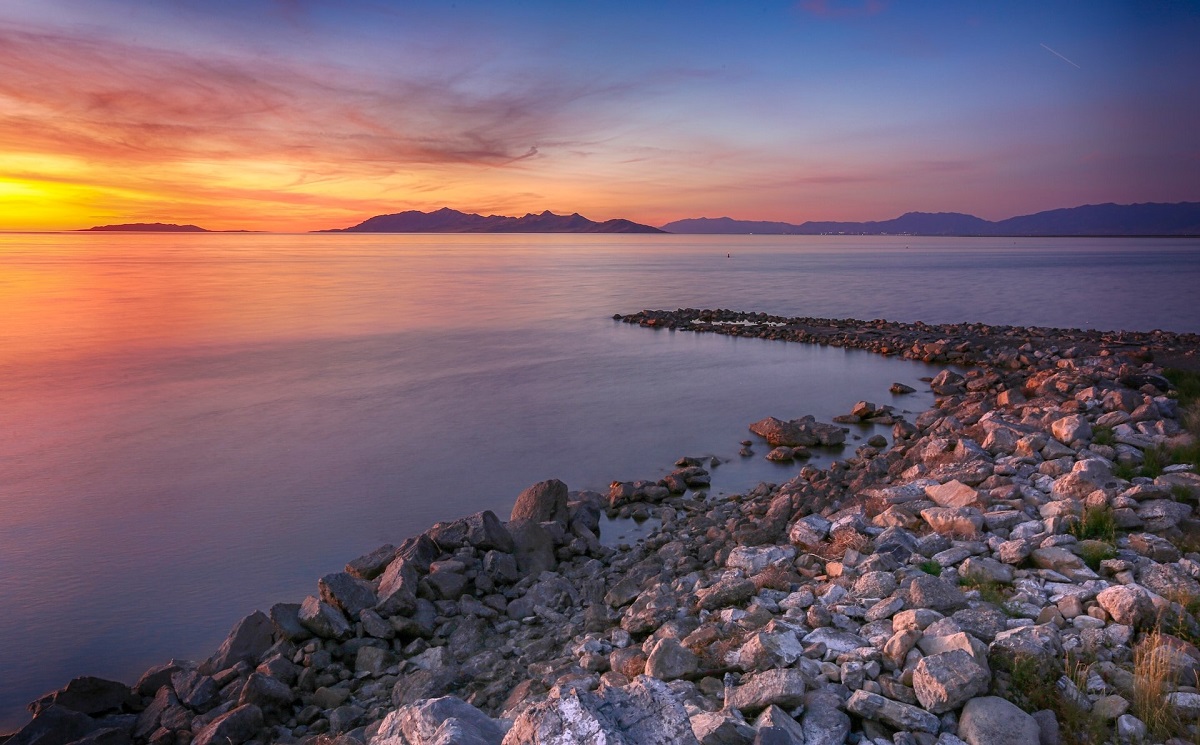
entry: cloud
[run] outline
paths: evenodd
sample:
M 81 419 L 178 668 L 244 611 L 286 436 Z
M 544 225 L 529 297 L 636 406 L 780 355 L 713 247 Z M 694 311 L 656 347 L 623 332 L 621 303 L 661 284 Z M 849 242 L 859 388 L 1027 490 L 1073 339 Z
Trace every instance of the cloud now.
M 0 149 L 68 153 L 115 164 L 233 159 L 248 157 L 349 164 L 380 174 L 411 166 L 445 164 L 512 165 L 539 155 L 535 143 L 565 140 L 561 135 L 580 125 L 574 111 L 589 100 L 622 95 L 622 85 L 583 86 L 555 80 L 535 80 L 506 84 L 491 80 L 493 89 L 483 94 L 460 74 L 407 77 L 326 66 L 234 57 L 208 58 L 171 51 L 65 35 L 0 29 L 0 97 L 7 105 L 0 112 Z

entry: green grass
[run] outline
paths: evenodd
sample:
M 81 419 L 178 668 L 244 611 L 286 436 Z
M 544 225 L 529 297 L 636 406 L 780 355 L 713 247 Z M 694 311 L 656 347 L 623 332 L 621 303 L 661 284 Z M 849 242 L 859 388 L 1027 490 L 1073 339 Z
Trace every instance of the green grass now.
M 920 563 L 917 567 L 927 574 L 934 576 L 940 576 L 942 569 L 941 565 L 936 561 L 930 559 Z
M 1115 558 L 1117 554 L 1113 545 L 1109 542 L 1092 539 L 1086 539 L 1077 544 L 1075 551 L 1089 568 L 1097 572 L 1102 561 L 1106 559 Z
M 1125 463 L 1119 462 L 1114 465 L 1113 474 L 1116 478 L 1129 481 L 1139 475 L 1139 467 Z
M 1092 443 L 1100 445 L 1111 446 L 1115 444 L 1115 437 L 1113 428 L 1106 426 L 1097 426 L 1093 431 Z
M 1080 541 L 1087 540 L 1095 540 L 1113 542 L 1116 538 L 1116 525 L 1113 511 L 1107 506 L 1100 507 L 1088 507 L 1084 511 L 1081 519 L 1071 524 L 1068 529 L 1071 535 Z
M 1140 468 L 1140 475 L 1152 478 L 1157 478 L 1161 474 L 1164 467 L 1172 463 L 1171 454 L 1159 448 L 1153 448 L 1143 451 L 1144 459 Z
M 1173 368 L 1166 368 L 1163 375 L 1175 388 L 1174 392 L 1181 404 L 1188 404 L 1200 402 L 1200 373 Z
M 961 585 L 978 591 L 982 600 L 997 606 L 1002 610 L 1008 611 L 1006 606 L 1008 595 L 1006 591 L 1006 586 L 1000 583 L 991 581 L 983 581 L 973 578 L 965 577 L 960 579 Z
M 1057 681 L 1064 674 L 1070 677 L 1081 690 L 1086 682 L 1088 665 L 1073 656 L 1068 656 L 1065 665 L 1059 660 L 1050 671 L 1043 664 L 1031 657 L 1020 657 L 1013 661 L 1008 672 L 1007 690 L 1002 692 L 1004 696 L 1028 713 L 1046 709 L 1053 711 L 1059 723 L 1061 741 L 1067 745 L 1099 745 L 1111 739 L 1113 733 L 1109 725 L 1063 696 L 1056 688 Z

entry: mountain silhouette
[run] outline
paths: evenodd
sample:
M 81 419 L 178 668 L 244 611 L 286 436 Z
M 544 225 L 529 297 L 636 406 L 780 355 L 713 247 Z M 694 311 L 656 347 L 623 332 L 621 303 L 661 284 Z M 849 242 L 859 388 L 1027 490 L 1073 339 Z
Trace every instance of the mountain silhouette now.
M 614 219 L 603 222 L 595 222 L 575 213 L 568 215 L 558 215 L 548 211 L 537 214 L 529 213 L 522 217 L 488 216 L 460 212 L 447 207 L 428 213 L 415 210 L 376 216 L 348 228 L 317 231 L 322 232 L 411 233 L 662 233 L 660 229 L 622 219 Z
M 967 214 L 910 212 L 892 220 L 863 222 L 807 222 L 800 224 L 780 222 L 744 221 L 727 218 L 694 218 L 675 221 L 661 227 L 667 232 L 686 234 L 785 234 L 808 235 L 834 234 L 871 235 L 971 236 L 1183 236 L 1200 235 L 1200 202 L 1148 203 L 1121 205 L 1110 203 L 1052 210 L 993 222 Z
M 162 233 L 173 232 L 213 232 L 195 225 L 183 225 L 167 223 L 129 223 L 127 224 L 120 224 L 96 226 L 76 232 L 157 232 Z

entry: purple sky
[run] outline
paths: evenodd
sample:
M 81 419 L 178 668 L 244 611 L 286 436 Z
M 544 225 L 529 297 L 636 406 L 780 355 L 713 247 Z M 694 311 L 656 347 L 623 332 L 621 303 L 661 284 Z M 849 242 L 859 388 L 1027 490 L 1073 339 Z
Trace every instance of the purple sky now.
M 658 224 L 685 217 L 728 215 L 748 220 L 888 219 L 909 210 L 966 212 L 990 219 L 1088 203 L 1200 200 L 1200 5 L 1181 2 L 866 2 L 736 3 L 386 2 L 382 0 L 5 0 L 0 12 L 0 229 L 71 227 L 124 220 L 197 222 L 209 227 L 296 230 L 344 226 L 376 213 L 443 207 L 515 215 L 545 209 Z

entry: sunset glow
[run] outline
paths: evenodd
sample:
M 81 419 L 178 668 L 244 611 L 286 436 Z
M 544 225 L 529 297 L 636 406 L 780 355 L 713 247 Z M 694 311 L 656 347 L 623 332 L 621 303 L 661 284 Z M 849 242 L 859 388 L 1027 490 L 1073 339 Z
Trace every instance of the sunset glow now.
M 301 231 L 351 225 L 377 213 L 446 207 L 486 214 L 578 211 L 595 220 L 621 217 L 652 224 L 705 215 L 767 220 L 886 219 L 910 210 L 967 212 L 990 219 L 1085 203 L 1200 200 L 1200 99 L 1194 93 L 1194 71 L 1200 68 L 1200 15 L 1193 4 L 1171 4 L 1152 10 L 1120 3 L 998 5 L 819 1 L 755 5 L 632 4 L 324 2 L 320 1 L 8 0 L 0 15 L 0 230 L 74 229 L 112 222 L 182 222 L 217 229 Z

